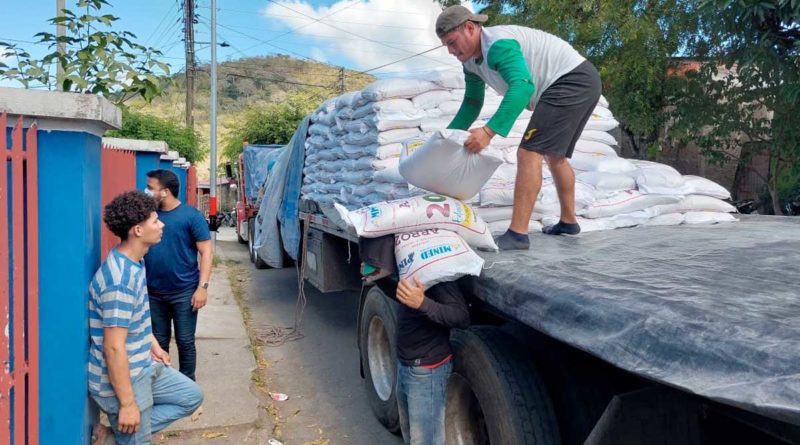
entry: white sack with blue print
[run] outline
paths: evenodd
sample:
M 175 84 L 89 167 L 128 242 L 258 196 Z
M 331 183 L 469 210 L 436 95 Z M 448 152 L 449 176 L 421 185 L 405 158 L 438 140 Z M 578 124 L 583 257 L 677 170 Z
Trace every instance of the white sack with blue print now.
M 436 284 L 455 280 L 466 275 L 479 276 L 485 261 L 471 249 L 461 236 L 454 232 L 434 228 L 430 229 L 395 234 L 395 253 L 399 277 L 413 283 L 415 278 L 421 282 L 424 289 L 428 289 Z
M 374 238 L 386 235 L 431 229 L 444 229 L 456 232 L 474 247 L 496 252 L 497 247 L 485 222 L 473 210 L 468 204 L 452 198 L 433 194 L 411 197 L 385 202 L 381 202 L 349 212 L 344 206 L 336 206 L 343 219 L 353 226 L 359 237 Z

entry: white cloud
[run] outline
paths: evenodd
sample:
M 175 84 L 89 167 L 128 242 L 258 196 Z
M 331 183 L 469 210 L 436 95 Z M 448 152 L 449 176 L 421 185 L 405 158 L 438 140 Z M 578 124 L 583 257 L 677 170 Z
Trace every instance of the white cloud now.
M 435 20 L 441 10 L 440 5 L 432 0 L 407 0 L 400 2 L 393 0 L 344 0 L 327 7 L 315 7 L 306 1 L 281 0 L 264 7 L 260 13 L 270 22 L 279 21 L 289 28 L 297 30 L 274 42 L 278 46 L 301 41 L 314 48 L 309 56 L 318 60 L 335 61 L 345 59 L 349 68 L 366 70 L 386 64 L 391 64 L 372 73 L 391 75 L 401 72 L 415 72 L 434 69 L 460 69 L 460 63 L 443 48 L 396 63 L 392 63 L 415 54 L 442 45 L 434 31 Z M 285 46 L 295 51 L 296 46 Z M 471 4 L 465 4 L 471 9 Z
M 321 49 L 317 47 L 313 47 L 311 50 L 310 54 L 310 58 L 316 60 L 320 62 L 326 62 L 327 64 L 328 58 L 328 57 L 325 52 Z

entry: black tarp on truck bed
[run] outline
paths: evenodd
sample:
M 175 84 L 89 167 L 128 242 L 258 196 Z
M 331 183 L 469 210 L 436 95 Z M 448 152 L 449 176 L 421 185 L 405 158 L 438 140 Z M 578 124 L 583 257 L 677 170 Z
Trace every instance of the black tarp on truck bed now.
M 508 316 L 632 373 L 709 398 L 800 426 L 800 218 L 742 216 L 742 222 L 709 226 L 647 227 L 588 233 L 575 237 L 532 235 L 530 251 L 481 255 L 487 260 L 481 279 L 482 300 Z

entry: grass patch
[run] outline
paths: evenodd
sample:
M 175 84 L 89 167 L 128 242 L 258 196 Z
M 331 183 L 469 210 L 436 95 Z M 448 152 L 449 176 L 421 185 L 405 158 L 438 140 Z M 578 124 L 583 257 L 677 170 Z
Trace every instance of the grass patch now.
M 241 266 L 239 261 L 225 259 L 224 262 L 233 295 L 239 307 L 245 326 L 251 350 L 257 365 L 251 374 L 251 382 L 266 400 L 270 400 L 266 370 L 269 366 L 268 362 L 262 355 L 262 347 L 254 329 L 251 311 L 247 304 L 245 297 L 245 282 L 248 274 Z M 284 421 L 279 412 L 278 408 L 272 403 L 268 403 L 265 409 L 273 421 L 272 436 L 281 440 L 282 428 Z

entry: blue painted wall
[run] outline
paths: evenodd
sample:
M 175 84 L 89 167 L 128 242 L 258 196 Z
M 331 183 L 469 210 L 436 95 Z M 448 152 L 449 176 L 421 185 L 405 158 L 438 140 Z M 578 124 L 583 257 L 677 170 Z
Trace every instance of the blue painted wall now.
M 187 174 L 187 169 L 182 168 L 178 167 L 174 167 L 173 170 L 178 177 L 180 184 L 180 190 L 178 199 L 182 202 L 186 203 L 186 196 Z
M 159 168 L 161 169 L 168 170 L 172 170 L 173 166 L 172 161 L 166 160 L 160 160 L 159 164 Z
M 148 152 L 144 152 L 136 151 L 136 184 L 137 190 L 145 190 L 147 183 L 147 178 L 146 173 L 150 171 L 162 168 L 160 164 L 160 153 Z
M 88 444 L 90 423 L 87 373 L 88 351 L 88 284 L 99 266 L 101 213 L 100 206 L 100 170 L 101 138 L 80 132 L 38 131 L 39 176 L 40 312 L 40 444 Z

